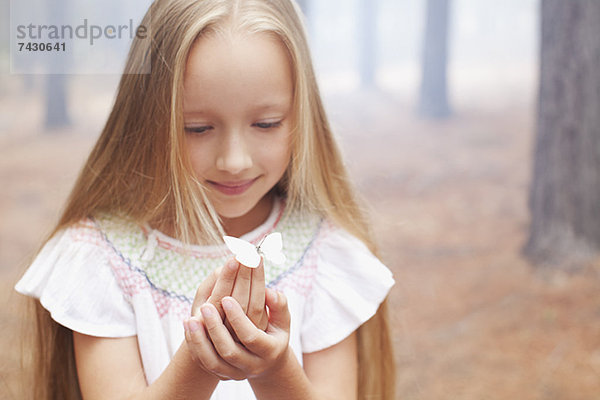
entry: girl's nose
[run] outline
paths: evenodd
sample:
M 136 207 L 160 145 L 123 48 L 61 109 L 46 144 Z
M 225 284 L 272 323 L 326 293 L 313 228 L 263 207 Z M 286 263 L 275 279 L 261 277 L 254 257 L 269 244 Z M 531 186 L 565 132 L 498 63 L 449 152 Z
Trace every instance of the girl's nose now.
M 252 166 L 252 158 L 246 144 L 240 134 L 228 134 L 224 139 L 217 157 L 216 164 L 217 169 L 227 172 L 233 175 L 239 174 Z

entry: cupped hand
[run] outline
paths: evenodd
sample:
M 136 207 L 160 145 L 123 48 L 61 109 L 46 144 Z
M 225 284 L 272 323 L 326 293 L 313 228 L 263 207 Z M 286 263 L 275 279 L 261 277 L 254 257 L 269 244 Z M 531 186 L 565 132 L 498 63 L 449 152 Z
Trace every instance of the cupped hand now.
M 265 330 L 260 329 L 250 319 L 238 301 L 230 296 L 224 297 L 221 302 L 225 316 L 239 341 L 237 341 L 225 325 L 216 307 L 209 301 L 200 307 L 200 315 L 193 317 L 184 324 L 186 329 L 186 341 L 193 357 L 205 370 L 222 379 L 233 379 L 237 380 L 261 377 L 265 376 L 276 369 L 290 354 L 289 344 L 290 316 L 285 296 L 271 289 L 266 289 L 266 305 L 269 309 L 269 319 Z
M 222 268 L 216 270 L 199 286 L 192 307 L 192 316 L 199 315 L 201 306 L 205 303 L 211 303 L 224 321 L 225 317 L 221 302 L 224 297 L 231 296 L 239 303 L 244 312 L 259 329 L 265 330 L 268 323 L 268 317 L 265 305 L 265 281 L 264 264 L 262 260 L 257 268 L 249 268 L 242 265 L 234 259 L 230 259 Z

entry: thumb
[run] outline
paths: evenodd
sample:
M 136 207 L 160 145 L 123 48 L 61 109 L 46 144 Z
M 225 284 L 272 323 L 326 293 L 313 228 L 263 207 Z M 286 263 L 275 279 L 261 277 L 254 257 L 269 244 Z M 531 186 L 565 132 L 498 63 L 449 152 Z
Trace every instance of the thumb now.
M 277 328 L 289 331 L 290 327 L 290 319 L 291 319 L 287 303 L 287 299 L 283 293 L 270 288 L 266 288 L 265 304 L 269 310 L 269 325 L 273 326 Z

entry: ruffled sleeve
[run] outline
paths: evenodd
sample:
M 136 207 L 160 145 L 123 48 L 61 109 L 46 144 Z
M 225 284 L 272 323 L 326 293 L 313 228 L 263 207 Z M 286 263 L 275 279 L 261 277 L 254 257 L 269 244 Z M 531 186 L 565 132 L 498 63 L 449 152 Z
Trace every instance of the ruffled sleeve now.
M 124 295 L 110 266 L 109 250 L 96 241 L 77 240 L 73 236 L 70 228 L 59 232 L 48 241 L 24 275 L 15 287 L 19 293 L 39 299 L 43 307 L 47 309 L 56 322 L 74 331 L 93 336 L 106 337 L 123 337 L 136 335 L 135 316 L 131 305 Z
M 393 285 L 394 281 L 391 271 L 376 258 L 360 240 L 340 228 L 330 227 L 317 244 L 317 269 L 311 293 L 306 304 L 301 336 L 303 352 L 308 353 L 324 349 L 342 341 L 361 325 L 373 316 Z

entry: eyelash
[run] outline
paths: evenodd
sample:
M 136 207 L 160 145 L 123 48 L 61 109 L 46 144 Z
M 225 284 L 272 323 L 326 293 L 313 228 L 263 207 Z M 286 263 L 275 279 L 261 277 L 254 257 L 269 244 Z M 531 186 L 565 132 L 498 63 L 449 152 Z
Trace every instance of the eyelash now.
M 252 125 L 260 129 L 269 129 L 279 127 L 282 125 L 282 121 L 278 121 L 274 122 L 259 122 Z
M 202 134 L 211 129 L 213 128 L 210 126 L 200 126 L 198 127 L 185 127 L 185 131 L 189 133 Z
M 252 124 L 252 126 L 256 127 L 263 130 L 266 130 L 279 127 L 282 125 L 282 121 L 278 121 L 274 122 L 260 122 Z M 202 134 L 214 128 L 211 126 L 199 126 L 197 127 L 184 127 L 185 131 L 189 133 Z

